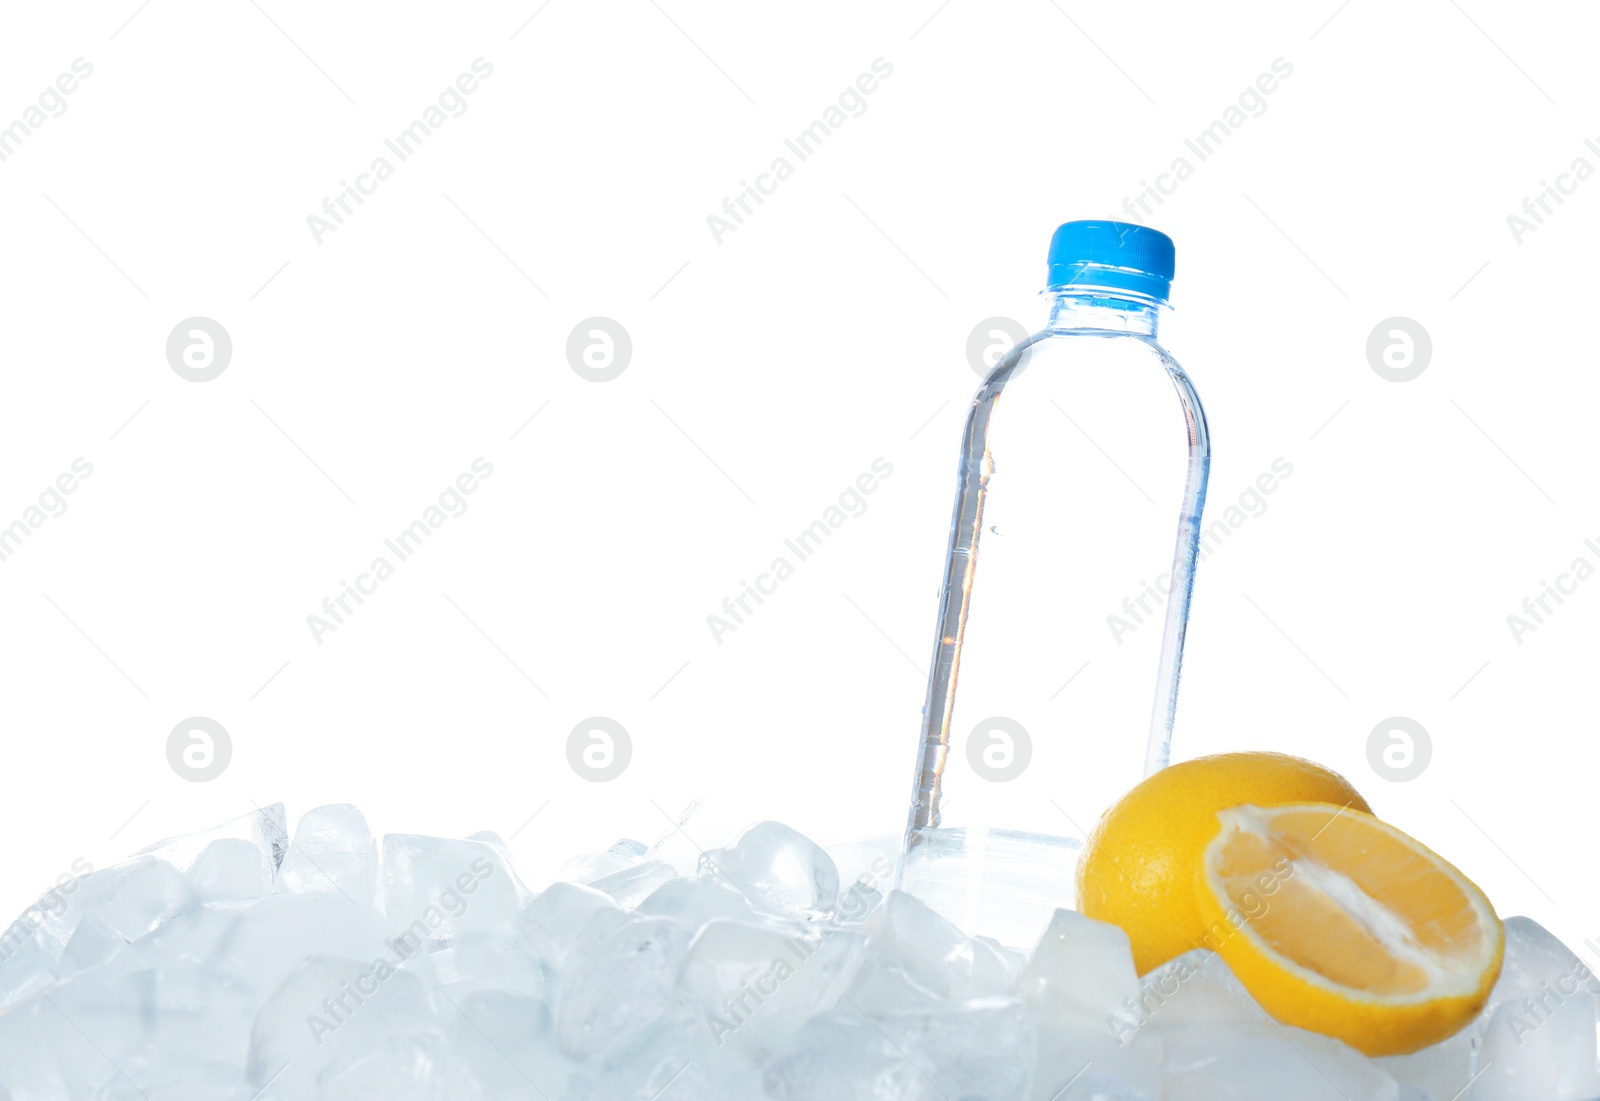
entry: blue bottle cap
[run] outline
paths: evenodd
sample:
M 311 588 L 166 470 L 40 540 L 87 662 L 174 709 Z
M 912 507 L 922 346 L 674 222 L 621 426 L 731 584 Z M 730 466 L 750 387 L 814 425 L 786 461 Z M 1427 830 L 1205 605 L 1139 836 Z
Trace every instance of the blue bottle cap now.
M 1136 296 L 1166 304 L 1174 271 L 1175 247 L 1170 237 L 1158 231 L 1138 224 L 1099 220 L 1081 220 L 1064 223 L 1053 233 L 1048 256 L 1048 290 L 1104 290 L 1119 296 Z

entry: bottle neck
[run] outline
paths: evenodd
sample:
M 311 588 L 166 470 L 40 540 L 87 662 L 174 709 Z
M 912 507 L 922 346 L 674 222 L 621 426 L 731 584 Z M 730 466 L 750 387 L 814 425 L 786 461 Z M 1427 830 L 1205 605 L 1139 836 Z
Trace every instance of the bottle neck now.
M 1050 332 L 1091 331 L 1125 333 L 1154 338 L 1157 331 L 1160 307 L 1150 300 L 1106 296 L 1102 293 L 1062 292 L 1053 290 L 1049 326 Z

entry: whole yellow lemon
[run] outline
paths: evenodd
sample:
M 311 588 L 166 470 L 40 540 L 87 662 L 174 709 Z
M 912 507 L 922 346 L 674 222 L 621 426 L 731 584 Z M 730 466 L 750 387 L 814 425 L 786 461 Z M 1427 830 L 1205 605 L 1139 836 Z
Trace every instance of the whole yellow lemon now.
M 1130 937 L 1137 971 L 1140 975 L 1199 945 L 1205 930 L 1195 898 L 1197 871 L 1205 847 L 1219 833 L 1218 811 L 1246 804 L 1262 807 L 1291 803 L 1329 803 L 1371 813 L 1368 804 L 1341 775 L 1310 761 L 1277 752 L 1238 752 L 1198 758 L 1175 764 L 1145 779 L 1105 812 L 1086 841 L 1076 871 L 1079 910 L 1086 916 L 1120 926 Z

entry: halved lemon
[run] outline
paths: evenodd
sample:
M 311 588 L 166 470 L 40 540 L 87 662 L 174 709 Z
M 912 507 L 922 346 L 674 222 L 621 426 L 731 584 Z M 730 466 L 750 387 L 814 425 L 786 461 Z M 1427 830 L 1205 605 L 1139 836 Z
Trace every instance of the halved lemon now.
M 1499 975 L 1504 951 L 1503 928 L 1486 896 L 1456 868 L 1411 837 L 1367 814 L 1338 804 L 1302 803 L 1263 808 L 1247 805 L 1217 812 L 1219 829 L 1198 864 L 1197 903 L 1206 931 L 1202 943 L 1218 952 L 1259 1004 L 1278 1021 L 1337 1037 L 1370 1056 L 1410 1053 L 1453 1035 L 1478 1015 Z

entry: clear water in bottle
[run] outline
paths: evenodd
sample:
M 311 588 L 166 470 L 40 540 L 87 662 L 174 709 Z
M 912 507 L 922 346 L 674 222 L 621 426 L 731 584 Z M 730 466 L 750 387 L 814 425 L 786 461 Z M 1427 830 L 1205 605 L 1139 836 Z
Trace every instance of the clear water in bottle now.
M 1145 775 L 1167 764 L 1210 457 L 1206 417 L 1189 378 L 1156 338 L 1174 271 L 1171 238 L 1145 227 L 1108 221 L 1077 221 L 1059 227 L 1049 246 L 1049 324 L 1000 360 L 974 397 L 962 441 L 956 498 L 900 883 L 966 929 L 1027 948 L 1056 907 L 1073 907 L 1076 851 L 1102 811 Z

